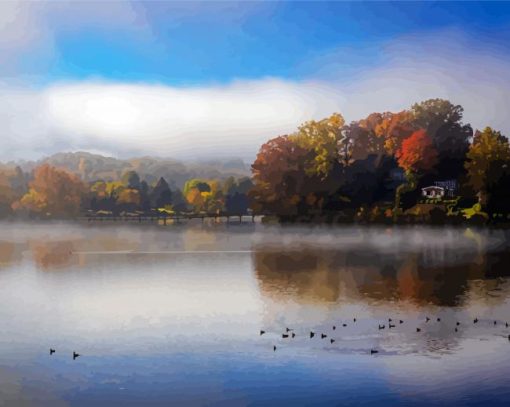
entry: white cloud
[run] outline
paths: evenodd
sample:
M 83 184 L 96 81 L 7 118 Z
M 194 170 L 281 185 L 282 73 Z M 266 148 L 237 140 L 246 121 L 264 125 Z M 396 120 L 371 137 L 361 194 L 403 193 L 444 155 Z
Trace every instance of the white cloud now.
M 379 65 L 366 68 L 347 80 L 332 78 L 319 80 L 297 81 L 270 78 L 248 81 L 234 81 L 227 85 L 186 87 L 89 81 L 56 84 L 37 90 L 0 84 L 0 131 L 4 148 L 0 150 L 0 159 L 33 158 L 59 151 L 81 150 L 99 151 L 118 156 L 147 154 L 180 158 L 198 158 L 236 156 L 252 159 L 263 142 L 272 137 L 294 131 L 300 123 L 313 118 L 318 119 L 339 110 L 348 121 L 359 119 L 374 111 L 397 111 L 408 107 L 414 102 L 437 97 L 446 98 L 465 107 L 464 121 L 478 128 L 490 125 L 510 135 L 510 120 L 507 110 L 510 103 L 510 60 L 502 57 L 503 51 L 488 46 L 482 47 L 455 33 L 449 32 L 421 38 L 402 38 L 387 44 L 383 49 L 384 57 Z
M 416 102 L 437 97 L 448 99 L 457 104 L 461 104 L 465 110 L 464 119 L 478 129 L 489 125 L 502 130 L 506 135 L 510 135 L 510 119 L 507 113 L 507 108 L 510 104 L 510 61 L 506 52 L 493 45 L 489 40 L 477 41 L 467 37 L 459 31 L 444 31 L 425 36 L 415 37 L 411 36 L 403 37 L 388 43 L 382 48 L 383 64 L 367 69 L 349 85 L 342 87 L 350 103 L 343 111 L 351 118 L 361 117 L 373 111 L 394 111 L 405 108 Z
M 294 131 L 298 124 L 311 118 L 320 118 L 339 109 L 340 98 L 325 84 L 318 82 L 290 82 L 274 79 L 266 79 L 255 81 L 239 81 L 223 86 L 177 88 L 161 85 L 118 84 L 95 82 L 74 83 L 54 85 L 40 91 L 30 91 L 5 87 L 0 94 L 0 121 L 3 125 L 4 143 L 9 148 L 5 150 L 3 160 L 13 155 L 28 158 L 61 150 L 99 150 L 115 155 L 146 154 L 187 158 L 204 158 L 212 156 L 240 156 L 251 159 L 261 143 L 276 135 Z

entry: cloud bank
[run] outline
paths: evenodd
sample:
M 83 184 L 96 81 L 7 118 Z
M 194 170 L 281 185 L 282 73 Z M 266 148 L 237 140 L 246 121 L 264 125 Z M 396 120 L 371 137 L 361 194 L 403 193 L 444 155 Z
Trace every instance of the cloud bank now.
M 443 32 L 427 37 L 403 37 L 385 44 L 380 51 L 377 64 L 361 67 L 355 75 L 343 76 L 341 70 L 299 81 L 277 78 L 264 78 L 256 80 L 235 80 L 226 85 L 206 85 L 190 87 L 175 87 L 162 84 L 125 83 L 91 80 L 53 84 L 39 89 L 26 86 L 14 86 L 8 82 L 0 82 L 0 129 L 3 145 L 0 151 L 0 160 L 35 159 L 54 152 L 83 150 L 117 156 L 153 155 L 187 159 L 200 159 L 238 156 L 246 160 L 252 160 L 261 144 L 270 138 L 294 131 L 303 121 L 325 117 L 334 112 L 341 112 L 348 121 L 357 120 L 375 111 L 399 111 L 418 101 L 438 97 L 445 98 L 465 107 L 464 121 L 479 129 L 490 125 L 510 135 L 510 119 L 507 108 L 510 104 L 510 62 L 505 51 L 490 46 L 489 42 L 477 43 L 457 32 Z M 323 59 L 334 66 L 335 58 L 346 58 L 345 52 L 334 50 Z M 319 66 L 321 58 L 314 62 Z
M 94 151 L 117 156 L 136 155 L 154 155 L 188 159 L 239 156 L 250 160 L 262 143 L 272 136 L 294 131 L 297 124 L 312 118 L 320 118 L 340 109 L 338 95 L 325 84 L 313 81 L 296 83 L 273 79 L 242 81 L 223 86 L 177 88 L 161 85 L 147 85 L 91 82 L 60 84 L 36 91 L 5 87 L 0 90 L 0 121 L 4 138 L 3 159 L 13 157 L 34 158 L 57 151 L 80 150 Z

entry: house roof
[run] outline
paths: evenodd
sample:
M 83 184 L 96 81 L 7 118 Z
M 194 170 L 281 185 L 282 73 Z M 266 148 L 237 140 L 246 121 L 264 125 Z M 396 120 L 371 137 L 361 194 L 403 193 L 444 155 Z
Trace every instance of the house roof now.
M 444 191 L 444 188 L 443 187 L 435 186 L 428 186 L 421 189 L 423 190 L 421 191 L 426 190 L 439 190 Z

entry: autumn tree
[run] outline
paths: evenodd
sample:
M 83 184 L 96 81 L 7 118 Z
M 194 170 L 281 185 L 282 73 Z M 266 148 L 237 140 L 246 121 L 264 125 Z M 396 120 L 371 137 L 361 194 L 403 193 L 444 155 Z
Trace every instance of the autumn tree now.
M 117 201 L 117 205 L 120 210 L 129 211 L 134 211 L 140 208 L 141 202 L 141 195 L 139 190 L 132 188 L 123 188 L 120 192 Z
M 266 211 L 284 216 L 321 214 L 325 211 L 335 211 L 350 204 L 350 197 L 342 196 L 343 191 L 349 191 L 345 184 L 347 182 L 359 182 L 353 178 L 357 171 L 364 171 L 363 166 L 374 167 L 372 162 L 356 166 L 356 171 L 352 167 L 357 159 L 366 158 L 373 153 L 377 155 L 382 154 L 382 144 L 373 133 L 372 116 L 366 122 L 346 127 L 343 117 L 337 113 L 325 119 L 308 122 L 301 126 L 296 133 L 286 136 L 280 136 L 269 141 L 262 146 L 252 167 L 254 186 L 251 195 L 254 211 Z M 370 186 L 374 177 L 371 175 L 362 179 L 370 179 Z
M 20 168 L 21 167 L 7 167 L 0 169 L 0 217 L 4 217 L 12 214 L 12 204 L 23 196 L 26 192 L 26 183 L 25 176 Z
M 431 170 L 437 164 L 437 152 L 430 137 L 425 130 L 421 129 L 416 131 L 409 137 L 402 142 L 402 147 L 396 154 L 399 166 L 407 173 L 412 173 L 417 174 Z
M 16 210 L 25 210 L 46 216 L 59 217 L 75 216 L 79 214 L 82 204 L 82 199 L 86 190 L 85 186 L 81 180 L 75 175 L 61 169 L 56 168 L 47 164 L 37 167 L 34 171 L 33 179 L 29 184 L 29 191 L 18 201 L 13 205 Z
M 375 125 L 374 130 L 375 135 L 381 139 L 384 145 L 384 148 L 387 154 L 392 155 L 396 154 L 400 149 L 403 141 L 411 135 L 416 130 L 411 112 L 405 110 L 397 113 L 388 112 L 380 114 L 380 121 Z
M 250 193 L 253 201 L 253 208 L 255 212 L 268 212 L 285 215 L 297 215 L 297 204 L 302 200 L 302 189 L 306 179 L 305 167 L 314 153 L 290 136 L 280 136 L 270 140 L 262 145 L 252 166 L 254 187 Z
M 210 190 L 209 192 L 203 193 L 205 200 L 205 210 L 210 213 L 219 213 L 223 210 L 224 206 L 224 197 L 222 189 L 219 180 L 209 180 L 208 183 Z
M 473 131 L 470 125 L 462 122 L 464 109 L 460 105 L 456 105 L 447 100 L 441 99 L 431 99 L 415 104 L 410 108 L 414 124 L 416 128 L 421 128 L 425 129 L 431 138 L 438 155 L 437 173 L 443 178 L 459 178 L 462 174 L 464 170 L 464 162 L 469 146 L 469 140 L 473 135 Z
M 415 104 L 411 107 L 411 113 L 414 124 L 417 128 L 425 129 L 428 134 L 433 138 L 440 127 L 448 123 L 460 123 L 463 116 L 463 110 L 462 106 L 453 104 L 447 100 L 436 98 L 438 99 L 431 99 Z
M 214 180 L 191 179 L 185 183 L 183 191 L 187 202 L 198 212 L 202 212 L 219 213 L 223 208 L 223 194 L 218 181 Z
M 407 183 L 399 186 L 396 191 L 395 204 L 395 210 L 399 210 L 403 194 L 411 192 L 416 189 L 418 178 L 433 168 L 437 162 L 437 152 L 430 137 L 425 130 L 421 129 L 416 131 L 409 137 L 405 139 L 402 143 L 401 149 L 397 151 L 396 156 L 400 167 L 405 171 Z
M 478 195 L 482 204 L 487 204 L 487 193 L 489 188 L 498 182 L 510 163 L 510 149 L 508 139 L 499 132 L 494 130 L 488 126 L 481 132 L 477 131 L 467 154 L 467 161 L 465 165 L 468 175 L 468 183 Z
M 121 181 L 105 181 L 102 180 L 94 182 L 90 187 L 89 196 L 89 205 L 90 209 L 97 211 L 101 210 L 114 212 L 116 211 L 117 201 L 120 194 L 125 187 Z
M 204 210 L 205 206 L 205 198 L 198 188 L 194 188 L 189 190 L 185 197 L 187 202 L 195 211 L 196 212 L 200 212 Z
M 199 179 L 191 179 L 187 181 L 186 182 L 183 189 L 183 194 L 186 196 L 192 189 L 196 189 L 200 192 L 210 192 L 211 190 L 210 186 L 206 181 Z
M 350 162 L 351 156 L 350 146 L 343 132 L 345 121 L 341 114 L 335 113 L 329 117 L 319 121 L 310 121 L 305 123 L 299 127 L 298 132 L 290 137 L 297 145 L 304 149 L 313 151 L 314 153 L 309 162 L 307 162 L 306 171 L 311 174 L 318 175 L 325 177 L 331 169 L 334 163 L 338 161 Z
M 4 217 L 11 214 L 11 210 L 12 210 L 11 206 L 13 202 L 17 199 L 15 192 L 10 183 L 8 175 L 2 171 L 0 174 L 0 217 Z
M 374 113 L 368 117 L 368 118 L 357 122 L 353 122 L 345 128 L 345 135 L 349 142 L 351 150 L 350 155 L 353 161 L 366 159 L 370 155 L 375 155 L 379 157 L 385 153 L 384 148 L 384 144 L 382 138 L 376 136 L 374 123 L 369 119 L 374 119 Z

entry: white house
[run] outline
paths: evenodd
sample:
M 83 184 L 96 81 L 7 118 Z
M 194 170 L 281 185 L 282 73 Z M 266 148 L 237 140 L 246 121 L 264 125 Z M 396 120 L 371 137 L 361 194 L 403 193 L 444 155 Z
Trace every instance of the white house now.
M 435 186 L 430 186 L 422 188 L 422 196 L 428 198 L 443 198 L 445 195 L 445 190 L 443 187 Z

